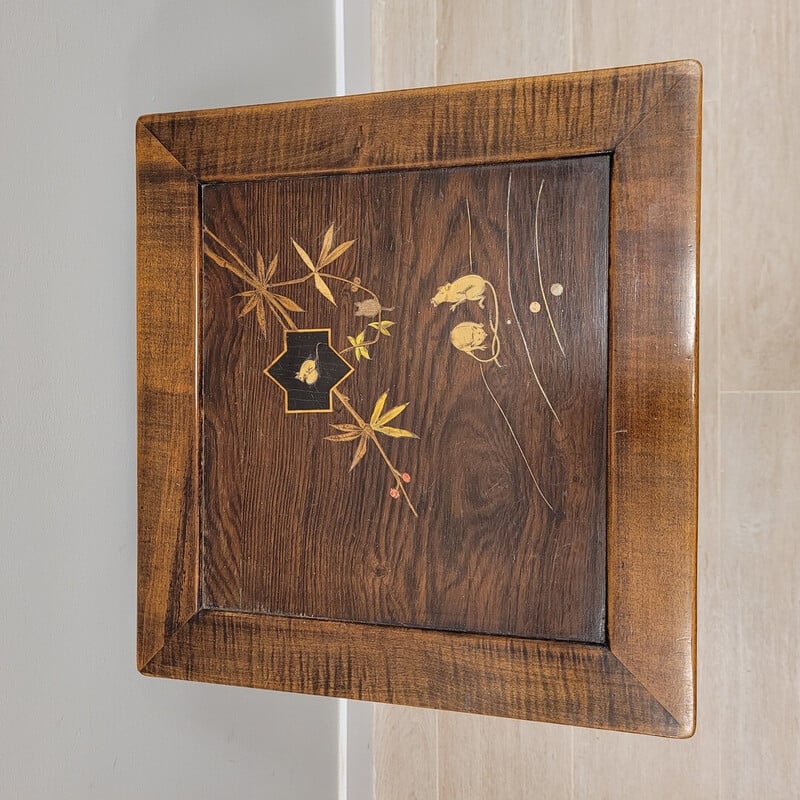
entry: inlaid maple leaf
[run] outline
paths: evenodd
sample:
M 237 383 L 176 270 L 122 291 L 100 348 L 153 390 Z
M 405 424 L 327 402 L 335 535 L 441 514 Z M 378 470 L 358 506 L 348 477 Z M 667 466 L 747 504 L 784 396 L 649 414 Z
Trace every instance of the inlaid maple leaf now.
M 398 416 L 408 407 L 409 403 L 404 403 L 385 410 L 388 393 L 384 392 L 378 399 L 374 407 L 369 421 L 359 425 L 349 424 L 332 424 L 331 427 L 340 432 L 324 438 L 329 441 L 338 442 L 359 441 L 349 469 L 351 472 L 363 458 L 367 451 L 369 440 L 373 439 L 377 444 L 376 434 L 381 434 L 393 438 L 419 438 L 415 433 L 404 429 L 389 426 L 386 424 Z M 392 468 L 393 473 L 398 481 L 407 481 L 403 474 Z
M 267 336 L 266 312 L 268 307 L 281 318 L 291 321 L 286 312 L 304 313 L 304 310 L 298 304 L 289 298 L 271 291 L 268 287 L 268 282 L 277 268 L 278 258 L 277 252 L 267 267 L 259 250 L 256 251 L 256 271 L 251 268 L 225 244 L 210 231 L 206 230 L 207 235 L 227 251 L 231 260 L 222 257 L 205 245 L 204 252 L 214 262 L 238 277 L 250 288 L 237 294 L 246 301 L 238 315 L 240 319 L 254 310 L 260 330 Z

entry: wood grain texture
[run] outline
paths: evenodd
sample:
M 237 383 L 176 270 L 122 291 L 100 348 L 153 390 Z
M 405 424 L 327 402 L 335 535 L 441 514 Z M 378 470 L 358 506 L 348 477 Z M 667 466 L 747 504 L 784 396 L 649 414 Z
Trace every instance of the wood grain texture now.
M 168 677 L 360 699 L 599 727 L 605 726 L 677 737 L 686 732 L 608 649 L 603 646 L 312 620 L 232 612 L 203 610 L 176 632 L 143 672 Z
M 800 177 L 800 157 L 795 141 L 800 121 L 800 5 L 794 0 L 772 0 L 762 3 L 739 0 L 725 7 L 726 25 L 721 47 L 724 76 L 722 85 L 720 119 L 722 247 L 721 320 L 723 390 L 800 390 L 800 281 L 798 277 L 798 253 L 800 249 L 800 228 L 797 224 Z M 754 119 L 769 121 L 759 127 L 759 136 L 752 136 Z
M 720 532 L 719 477 L 719 350 L 717 301 L 719 288 L 719 220 L 717 154 L 718 103 L 704 103 L 703 129 L 702 202 L 700 351 L 702 355 L 699 386 L 700 400 L 698 575 L 697 730 L 691 740 L 683 743 L 575 729 L 573 733 L 574 758 L 569 768 L 576 798 L 594 798 L 645 797 L 649 800 L 670 800 L 677 797 L 701 799 L 718 796 L 722 769 L 720 754 L 724 734 L 721 723 L 725 674 L 732 668 L 724 644 L 726 609 L 720 590 L 720 571 L 725 543 Z M 557 781 L 545 782 L 548 791 Z M 469 752 L 462 752 L 462 757 L 471 761 Z
M 531 74 L 566 72 L 572 70 L 571 21 L 570 3 L 549 3 L 509 0 L 492 3 L 489 11 L 486 2 L 438 0 L 436 28 L 437 56 L 437 82 L 441 84 Z M 454 798 L 481 797 L 568 797 L 572 786 L 564 777 L 572 772 L 571 730 L 503 720 L 440 712 L 438 748 L 435 754 L 440 765 L 439 792 L 428 797 Z M 394 50 L 387 42 L 386 50 Z
M 677 718 L 694 725 L 694 686 L 696 603 L 697 465 L 697 244 L 699 236 L 700 76 L 698 68 L 675 86 L 652 115 L 637 126 L 615 151 L 611 222 L 612 249 L 609 444 L 609 639 L 611 647 Z M 672 644 L 660 659 L 651 657 L 665 640 Z M 672 331 L 667 340 L 654 331 Z
M 760 394 L 723 395 L 722 402 L 722 459 L 726 467 L 722 480 L 722 528 L 726 535 L 720 568 L 723 616 L 723 652 L 737 668 L 727 671 L 723 679 L 720 796 L 737 800 L 754 797 L 794 797 L 800 784 L 800 760 L 797 753 L 800 740 L 800 645 L 797 634 L 800 611 L 800 525 L 800 497 L 796 489 L 796 477 L 800 468 L 800 393 Z
M 694 495 L 689 487 L 696 477 L 694 404 L 696 199 L 700 75 L 698 65 L 686 62 L 602 72 L 330 101 L 150 117 L 142 121 L 199 183 L 209 180 L 265 179 L 297 174 L 376 172 L 386 167 L 444 167 L 512 162 L 612 152 L 610 287 L 613 349 L 609 402 L 613 421 L 629 423 L 627 429 L 611 426 L 610 526 L 608 541 L 609 597 L 609 647 L 284 618 L 239 612 L 200 612 L 175 632 L 143 668 L 146 673 L 277 688 L 679 736 L 692 733 L 694 686 Z M 197 504 L 169 512 L 184 525 L 177 535 L 169 525 L 156 532 L 152 547 L 143 526 L 144 552 L 158 554 L 162 574 L 153 590 L 157 596 L 171 594 L 162 613 L 140 618 L 140 639 L 159 643 L 177 611 L 191 607 L 182 552 L 195 547 Z M 166 228 L 164 250 L 188 241 L 199 247 L 196 212 L 177 203 L 178 229 Z M 186 470 L 165 473 L 156 459 L 153 485 L 164 497 Z M 195 354 L 187 348 L 156 369 L 193 372 Z M 143 267 L 161 272 L 162 292 L 173 292 L 172 260 Z M 668 305 L 654 293 L 654 276 L 661 273 L 671 294 Z M 141 451 L 146 458 L 164 431 L 146 428 L 148 439 Z M 148 597 L 150 566 L 144 561 L 140 596 Z M 647 416 L 636 404 L 656 400 L 660 405 Z M 630 361 L 618 347 L 628 341 L 638 358 Z M 660 465 L 644 458 L 647 448 L 665 459 Z M 195 277 L 196 259 L 178 262 Z M 176 451 L 185 441 L 176 436 L 165 450 Z M 652 241 L 641 232 L 652 225 Z M 665 524 L 668 510 L 675 528 Z
M 207 607 L 570 640 L 605 642 L 605 491 L 606 442 L 608 230 L 609 160 L 605 156 L 517 165 L 218 185 L 204 190 L 204 225 L 225 241 L 240 242 L 245 260 L 255 265 L 255 250 L 279 254 L 278 282 L 310 274 L 290 245 L 294 237 L 316 252 L 329 223 L 336 222 L 337 239 L 358 240 L 331 272 L 377 291 L 394 325 L 341 387 L 365 419 L 384 390 L 392 403 L 411 403 L 398 420 L 421 438 L 384 441 L 384 448 L 400 471 L 411 475 L 408 490 L 420 517 L 387 494 L 393 482 L 375 448 L 350 472 L 355 444 L 326 442 L 332 424 L 352 421 L 337 403 L 333 414 L 283 415 L 283 391 L 264 376 L 263 369 L 282 349 L 282 328 L 271 318 L 265 338 L 252 314 L 239 322 L 241 281 L 208 259 L 204 271 L 205 593 Z M 309 282 L 282 289 L 305 309 L 294 317 L 304 327 L 332 326 L 335 346 L 343 352 L 366 320 L 354 317 L 355 301 L 366 297 L 330 280 L 338 305 L 335 309 Z M 480 364 L 449 344 L 452 327 L 498 317 L 493 291 L 498 297 L 500 366 Z M 437 288 L 473 271 L 490 282 L 484 311 L 475 303 L 431 305 Z M 532 301 L 551 307 L 566 354 L 561 355 L 544 310 L 530 313 Z M 531 373 L 526 346 L 558 418 L 550 410 Z M 510 198 L 511 283 L 506 253 L 506 198 Z M 549 295 L 554 281 L 565 287 L 562 296 Z M 526 459 L 544 493 L 543 498 L 527 470 Z M 535 218 L 540 259 L 536 261 Z
M 199 551 L 198 506 L 198 385 L 195 364 L 197 333 L 197 290 L 199 210 L 196 182 L 146 128 L 137 124 L 137 338 L 138 360 L 138 664 L 144 666 L 170 635 L 198 610 L 198 555 Z
M 143 122 L 187 170 L 202 182 L 245 180 L 280 176 L 366 172 L 391 169 L 456 166 L 538 160 L 608 152 L 654 108 L 686 71 L 685 61 L 623 70 L 610 70 L 398 92 L 239 108 L 177 113 L 144 117 Z M 474 113 L 480 96 L 480 114 Z

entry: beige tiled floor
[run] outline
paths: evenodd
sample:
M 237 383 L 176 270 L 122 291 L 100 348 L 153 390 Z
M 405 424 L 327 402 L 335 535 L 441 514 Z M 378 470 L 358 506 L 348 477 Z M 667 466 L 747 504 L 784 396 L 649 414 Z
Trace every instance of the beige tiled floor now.
M 412 88 L 436 84 L 436 0 L 373 0 L 372 21 L 373 85 L 377 90 L 390 80 L 392 88 Z
M 530 74 L 565 72 L 571 70 L 570 9 L 568 3 L 522 2 L 518 0 L 497 0 L 491 3 L 484 3 L 482 12 L 476 10 L 477 4 L 458 2 L 438 2 L 436 78 L 439 84 L 455 83 L 495 79 Z M 548 40 L 545 47 L 532 46 L 533 42 L 530 34 L 532 30 L 546 31 Z
M 375 89 L 476 80 L 693 57 L 705 63 L 701 273 L 701 438 L 700 469 L 698 727 L 694 739 L 679 741 L 382 706 L 376 716 L 376 798 L 388 798 L 648 798 L 800 798 L 800 544 L 800 493 L 795 488 L 800 467 L 800 391 L 800 357 L 800 158 L 794 139 L 800 126 L 800 6 L 799 0 L 568 0 L 562 3 L 534 0 L 374 0 Z
M 721 84 L 720 147 L 721 154 L 720 191 L 723 272 L 721 331 L 725 346 L 722 351 L 722 388 L 726 390 L 800 390 L 800 151 L 795 143 L 800 123 L 800 3 L 796 0 L 733 0 L 725 4 L 727 22 L 720 51 L 724 66 Z
M 800 642 L 797 635 L 800 618 L 800 493 L 797 486 L 800 473 L 800 393 L 755 393 L 728 393 L 722 396 L 722 527 L 724 539 L 719 573 L 724 602 L 721 649 L 725 656 L 721 699 L 721 757 L 720 796 L 724 798 L 800 798 Z
M 438 711 L 377 704 L 375 708 L 374 733 L 375 776 L 376 798 L 383 800 L 424 800 L 438 797 Z

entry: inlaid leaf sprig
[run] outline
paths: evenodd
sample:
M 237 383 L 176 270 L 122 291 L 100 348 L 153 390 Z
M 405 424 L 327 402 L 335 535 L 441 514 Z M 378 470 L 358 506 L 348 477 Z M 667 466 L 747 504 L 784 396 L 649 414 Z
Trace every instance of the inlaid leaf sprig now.
M 396 469 L 388 458 L 378 438 L 378 434 L 392 438 L 419 438 L 416 434 L 408 430 L 388 425 L 408 407 L 409 403 L 404 403 L 385 410 L 388 392 L 383 392 L 376 402 L 369 420 L 359 419 L 358 424 L 332 424 L 331 427 L 340 432 L 325 437 L 326 440 L 334 442 L 358 441 L 349 469 L 350 472 L 358 465 L 365 455 L 370 441 L 374 443 L 390 470 L 395 480 L 395 486 L 388 491 L 393 498 L 398 498 L 402 492 L 415 514 L 416 513 L 407 495 L 403 484 L 411 481 L 411 475 Z
M 381 334 L 390 337 L 391 335 L 388 329 L 395 324 L 393 321 L 387 320 L 379 320 L 381 321 L 369 323 L 369 327 L 375 329 Z
M 292 323 L 289 313 L 304 313 L 304 309 L 290 298 L 272 291 L 272 286 L 269 282 L 276 270 L 278 261 L 277 252 L 267 267 L 260 251 L 256 251 L 256 268 L 255 272 L 234 252 L 210 231 L 206 229 L 206 234 L 229 254 L 231 261 L 219 255 L 206 245 L 204 249 L 205 254 L 214 262 L 234 274 L 251 288 L 237 294 L 246 300 L 238 315 L 241 319 L 254 310 L 260 330 L 266 335 L 266 311 L 269 307 L 281 319 Z
M 371 359 L 369 348 L 383 336 L 391 337 L 390 328 L 396 323 L 382 318 L 383 307 L 378 296 L 357 278 L 353 279 L 323 271 L 338 259 L 354 244 L 355 240 L 345 241 L 334 247 L 333 241 L 334 225 L 325 231 L 319 256 L 315 264 L 306 249 L 291 239 L 294 248 L 309 271 L 304 276 L 278 282 L 273 280 L 279 262 L 277 253 L 267 266 L 260 252 L 256 250 L 256 266 L 253 270 L 229 247 L 209 230 L 204 230 L 210 240 L 225 252 L 224 257 L 204 243 L 204 253 L 215 263 L 238 277 L 247 288 L 237 294 L 245 300 L 238 316 L 243 317 L 254 311 L 261 331 L 266 333 L 267 309 L 285 332 L 300 330 L 290 314 L 305 312 L 294 300 L 276 292 L 276 288 L 300 285 L 313 279 L 316 290 L 336 307 L 336 301 L 326 280 L 346 284 L 353 293 L 363 292 L 369 299 L 356 304 L 361 316 L 379 317 L 358 334 L 347 338 L 351 345 L 340 352 L 355 351 L 356 360 Z M 393 438 L 420 438 L 411 431 L 388 425 L 407 408 L 408 402 L 385 410 L 387 392 L 380 395 L 367 422 L 338 387 L 330 392 L 355 423 L 340 423 L 332 426 L 338 433 L 324 438 L 341 442 L 358 441 L 350 469 L 354 469 L 365 455 L 371 442 L 378 452 L 395 481 L 388 494 L 394 499 L 402 497 L 415 517 L 417 512 L 404 486 L 411 481 L 411 474 L 396 469 L 377 435 Z M 374 338 L 366 339 L 369 328 L 376 332 Z
M 348 335 L 347 338 L 351 345 L 357 362 L 363 358 L 371 361 L 371 358 L 368 347 L 368 343 L 365 342 L 366 330 L 363 330 L 354 337 Z
M 359 444 L 349 469 L 352 471 L 362 459 L 366 452 L 367 441 L 378 433 L 393 438 L 420 438 L 415 434 L 408 430 L 387 425 L 408 407 L 409 403 L 400 404 L 384 412 L 384 408 L 388 395 L 386 392 L 381 395 L 376 403 L 368 423 L 358 425 L 348 424 L 332 424 L 331 427 L 341 432 L 324 438 L 329 441 L 342 442 L 359 440 Z
M 328 285 L 324 279 L 322 270 L 346 252 L 353 244 L 355 240 L 350 240 L 342 243 L 331 250 L 333 243 L 334 226 L 332 224 L 325 233 L 321 250 L 316 265 L 306 250 L 293 239 L 291 241 L 298 254 L 312 274 L 315 287 L 329 302 L 336 306 L 336 301 Z
M 392 321 L 382 319 L 378 321 L 369 323 L 367 327 L 378 331 L 371 340 L 367 340 L 367 329 L 365 328 L 355 336 L 346 336 L 351 345 L 340 352 L 344 353 L 352 350 L 357 361 L 364 359 L 371 360 L 370 352 L 369 348 L 378 342 L 381 335 L 389 337 L 391 336 L 389 329 L 396 323 Z

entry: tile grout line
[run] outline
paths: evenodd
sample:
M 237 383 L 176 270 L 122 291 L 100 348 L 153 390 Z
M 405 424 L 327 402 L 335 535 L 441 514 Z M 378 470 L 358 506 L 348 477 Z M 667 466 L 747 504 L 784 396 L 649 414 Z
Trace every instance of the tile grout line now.
M 338 779 L 337 784 L 337 796 L 338 800 L 348 800 L 349 791 L 348 786 L 348 774 L 347 770 L 348 762 L 348 701 L 343 698 L 337 698 L 336 702 L 337 706 L 337 736 L 338 742 L 337 775 Z
M 569 0 L 568 9 L 568 17 L 569 53 L 569 70 L 570 72 L 574 71 L 574 49 L 575 51 L 574 42 L 574 6 L 575 0 Z
M 715 498 L 717 507 L 715 512 L 716 536 L 721 560 L 722 502 L 722 369 L 722 300 L 723 266 L 722 247 L 723 243 L 722 228 L 722 215 L 718 210 L 716 224 L 716 253 L 718 261 L 717 290 L 716 304 L 717 308 L 716 330 L 717 336 L 717 363 L 716 367 L 717 387 L 716 409 L 717 415 L 716 441 L 717 450 L 715 484 Z M 718 209 L 721 193 L 720 167 L 721 145 L 721 128 L 723 97 L 723 85 L 724 71 L 722 67 L 722 24 L 723 16 L 721 0 L 717 0 L 718 4 L 718 22 L 717 26 L 718 50 L 718 102 L 716 118 L 715 143 L 716 201 Z M 722 749 L 721 738 L 717 739 L 717 800 L 722 800 Z M 721 577 L 722 568 L 715 577 L 715 599 L 718 603 L 722 594 Z M 718 707 L 725 708 L 724 695 Z M 720 731 L 722 721 L 720 717 L 718 721 Z M 721 682 L 725 686 L 725 676 Z
M 570 796 L 571 800 L 575 800 L 575 731 L 573 727 L 570 731 Z
M 435 756 L 435 790 L 436 800 L 439 800 L 441 791 L 440 784 L 440 754 L 439 731 L 440 711 L 434 711 L 434 719 L 435 723 L 434 728 Z
M 720 389 L 719 394 L 722 395 L 770 395 L 785 394 L 789 395 L 796 394 L 800 394 L 800 389 L 755 389 L 733 390 L 724 390 Z
M 438 31 L 439 0 L 433 0 L 432 6 L 433 8 L 433 84 L 438 86 L 438 79 L 439 67 L 438 62 L 439 54 Z

